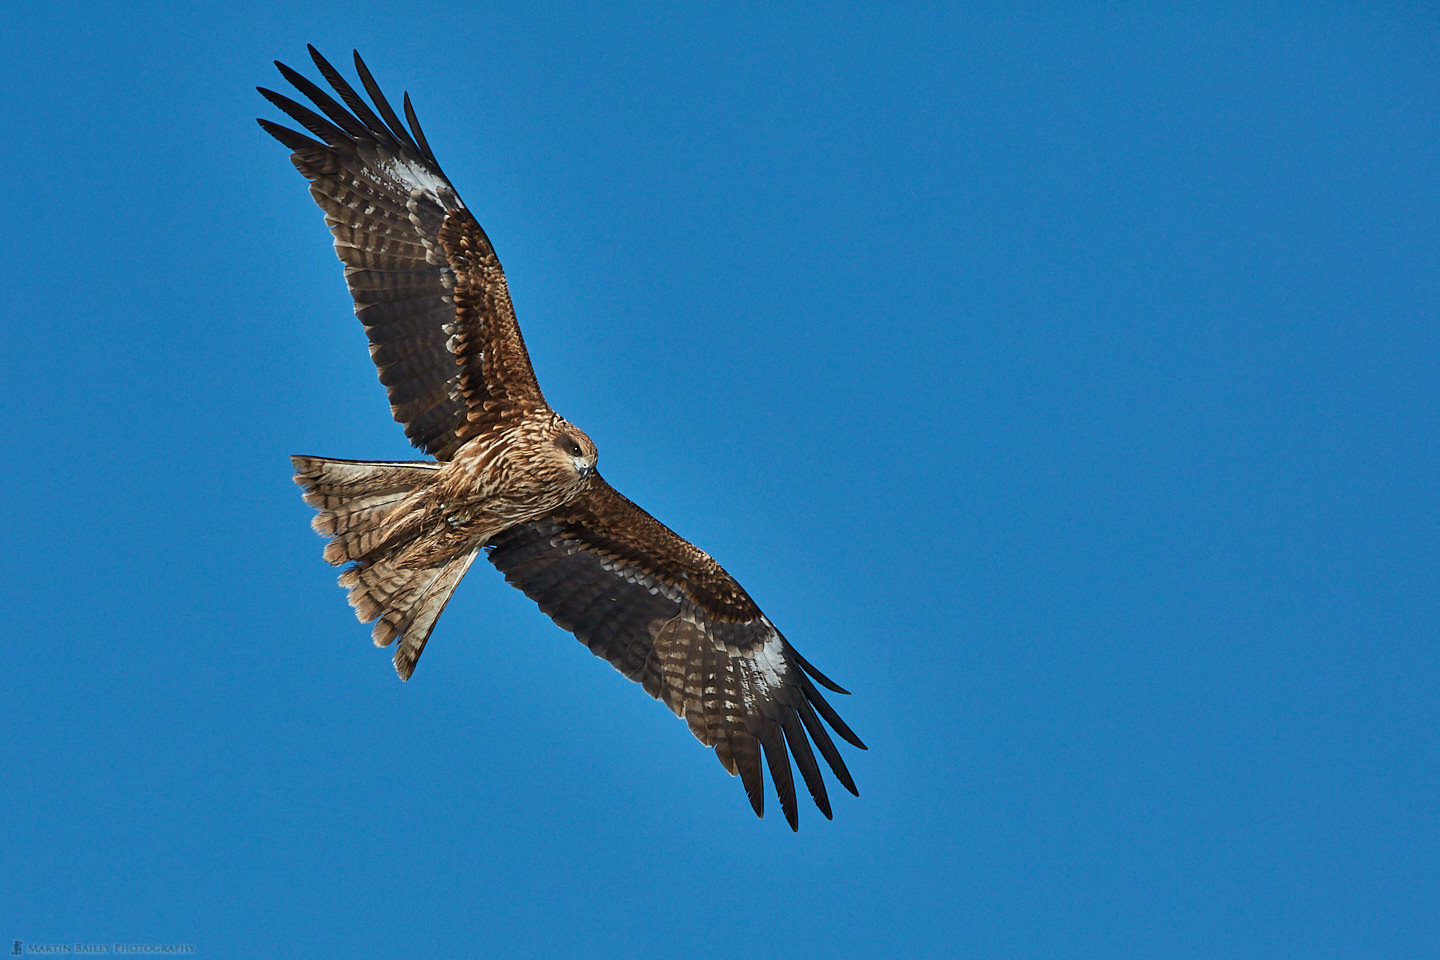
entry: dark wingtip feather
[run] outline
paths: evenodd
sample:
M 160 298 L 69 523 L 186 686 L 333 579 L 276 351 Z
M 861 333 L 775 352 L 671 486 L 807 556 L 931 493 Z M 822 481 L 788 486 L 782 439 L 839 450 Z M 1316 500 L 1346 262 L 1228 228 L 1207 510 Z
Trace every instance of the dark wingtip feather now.
M 301 104 L 283 95 L 264 87 L 257 87 L 258 92 L 277 107 L 316 136 L 328 143 L 335 143 L 348 140 L 349 136 L 343 129 Z
M 277 66 L 283 77 L 317 106 L 331 122 L 342 129 L 353 138 L 364 139 L 371 136 L 371 132 L 344 107 L 318 86 L 296 71 L 277 61 Z
M 798 806 L 789 756 L 785 748 L 783 736 L 778 725 L 761 726 L 758 736 L 776 793 L 781 803 L 782 811 L 793 832 L 798 830 Z
M 806 730 L 839 781 L 853 795 L 858 796 L 858 790 L 852 776 L 834 743 L 807 700 L 802 697 L 797 706 L 797 712 Z
M 763 777 L 758 755 L 741 760 L 738 766 L 739 772 L 748 798 L 757 817 L 764 818 L 764 786 Z
M 830 802 L 821 772 L 809 742 L 802 728 L 798 714 L 794 710 L 785 712 L 782 730 L 791 754 L 800 770 L 807 788 L 816 806 L 827 819 L 833 819 Z
M 417 144 L 424 156 L 433 163 L 437 163 L 414 111 L 407 91 L 403 95 L 403 108 Z
M 402 142 L 418 148 L 382 92 L 357 50 L 352 51 L 357 72 L 365 88 L 376 108 L 395 137 Z
M 324 145 L 302 134 L 263 118 L 257 118 L 258 124 L 269 134 L 291 150 L 295 152 L 314 149 L 324 149 Z
M 800 678 L 802 691 L 805 697 L 832 728 L 845 740 L 860 749 L 864 750 L 868 748 L 839 716 L 823 697 L 808 677 L 802 674 Z
M 331 63 L 312 45 L 306 45 L 314 63 L 324 77 L 339 94 L 344 102 L 367 128 L 371 136 L 380 136 L 388 134 L 385 123 Z
M 850 695 L 849 691 L 843 688 L 827 677 L 790 646 L 790 651 L 803 670 L 823 686 L 832 691 L 845 695 Z

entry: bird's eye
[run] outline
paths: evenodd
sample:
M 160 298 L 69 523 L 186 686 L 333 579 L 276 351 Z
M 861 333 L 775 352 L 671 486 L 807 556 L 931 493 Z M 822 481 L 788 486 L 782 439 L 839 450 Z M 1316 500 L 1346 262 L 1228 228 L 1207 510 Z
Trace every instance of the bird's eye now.
M 561 444 L 563 449 L 569 454 L 573 456 L 581 456 L 583 451 L 579 443 L 572 437 L 567 436 L 562 439 Z

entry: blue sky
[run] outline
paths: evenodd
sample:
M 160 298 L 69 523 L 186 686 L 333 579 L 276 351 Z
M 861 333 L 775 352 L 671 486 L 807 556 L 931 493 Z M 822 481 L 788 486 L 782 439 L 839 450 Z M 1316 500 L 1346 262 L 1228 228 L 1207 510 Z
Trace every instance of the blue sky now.
M 1071 5 L 596 6 L 501 4 L 249 4 L 196 17 L 187 6 L 102 4 L 14 10 L 3 40 L 8 157 L 0 392 L 12 440 L 1 468 L 9 558 L 0 941 L 193 943 L 199 956 L 1416 957 L 1437 950 L 1440 799 L 1440 451 L 1440 23 L 1429 4 Z M 256 116 L 280 117 L 252 89 L 280 85 L 271 58 L 305 68 L 307 41 L 342 63 L 357 46 L 392 96 L 407 88 L 445 169 L 497 245 L 546 397 L 596 440 L 610 482 L 725 564 L 808 659 L 854 692 L 836 704 L 871 750 L 844 750 L 862 795 L 835 790 L 835 821 L 802 807 L 800 832 L 751 814 L 742 789 L 667 711 L 563 633 L 487 565 L 473 567 L 407 685 L 352 617 L 289 477 L 288 453 L 397 460 L 412 456 L 375 377 L 318 209 Z

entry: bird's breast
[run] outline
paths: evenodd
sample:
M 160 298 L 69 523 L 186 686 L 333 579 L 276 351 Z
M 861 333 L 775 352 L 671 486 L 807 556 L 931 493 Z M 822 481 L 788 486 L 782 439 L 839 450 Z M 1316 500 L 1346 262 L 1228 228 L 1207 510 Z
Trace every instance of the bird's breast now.
M 543 447 L 516 429 L 484 435 L 470 442 L 443 468 L 438 486 L 447 521 L 459 525 L 484 520 L 499 520 L 509 523 L 522 522 L 544 516 L 573 500 L 581 484 L 558 467 L 555 457 L 545 458 Z

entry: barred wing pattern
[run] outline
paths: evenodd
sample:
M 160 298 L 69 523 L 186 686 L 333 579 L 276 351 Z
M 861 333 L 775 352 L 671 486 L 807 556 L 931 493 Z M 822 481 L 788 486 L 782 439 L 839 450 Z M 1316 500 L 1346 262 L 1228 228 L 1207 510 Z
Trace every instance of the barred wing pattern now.
M 321 113 L 264 87 L 258 90 L 317 139 L 261 118 L 260 125 L 293 151 L 291 161 L 311 183 L 312 196 L 325 213 L 354 303 L 370 342 L 370 353 L 387 391 L 394 416 L 414 445 L 440 460 L 448 460 L 473 435 L 487 399 L 505 399 L 543 403 L 518 326 L 501 266 L 490 242 L 439 167 L 405 95 L 403 108 L 410 128 L 399 119 L 357 53 L 354 64 L 373 107 L 311 46 L 311 56 L 344 105 L 300 74 L 277 61 L 281 74 L 317 107 Z
M 553 517 L 515 527 L 493 538 L 486 548 L 490 561 L 553 620 L 687 721 L 694 736 L 714 750 L 728 772 L 740 775 L 754 810 L 764 815 L 762 753 L 788 823 L 799 827 L 791 754 L 817 807 L 829 819 L 832 811 L 811 740 L 846 790 L 858 795 L 854 781 L 821 719 L 853 746 L 865 746 L 823 698 L 816 684 L 845 693 L 799 655 L 720 565 L 596 477 L 594 494 Z

